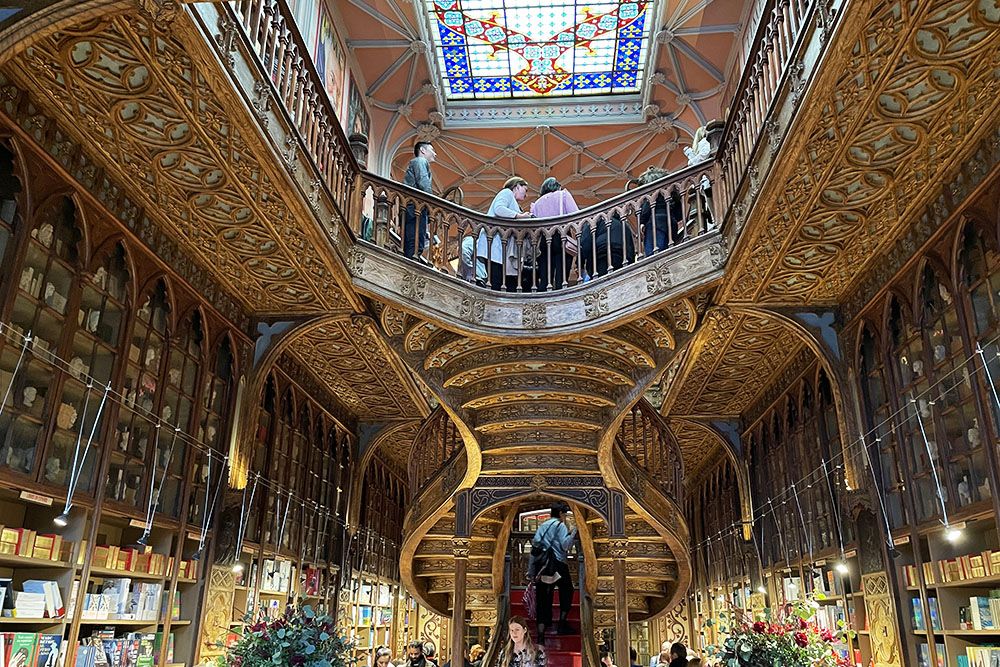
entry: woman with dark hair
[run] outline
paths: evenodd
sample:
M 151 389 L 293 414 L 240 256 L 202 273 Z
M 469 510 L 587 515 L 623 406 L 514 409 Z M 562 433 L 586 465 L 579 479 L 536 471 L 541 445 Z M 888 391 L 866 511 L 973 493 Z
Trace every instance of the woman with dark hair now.
M 539 240 L 539 245 L 535 283 L 539 291 L 546 291 L 550 285 L 557 290 L 564 286 L 577 251 L 577 240 L 557 231 L 552 234 L 551 245 L 546 237 Z M 535 218 L 544 218 L 561 216 L 577 212 L 579 209 L 572 195 L 553 176 L 544 180 L 540 189 L 540 197 L 531 206 L 531 212 Z
M 668 667 L 687 667 L 687 649 L 681 642 L 675 642 L 670 649 L 670 654 L 671 660 Z
M 391 660 L 391 651 L 388 647 L 380 646 L 375 650 L 372 666 L 375 667 L 389 667 Z

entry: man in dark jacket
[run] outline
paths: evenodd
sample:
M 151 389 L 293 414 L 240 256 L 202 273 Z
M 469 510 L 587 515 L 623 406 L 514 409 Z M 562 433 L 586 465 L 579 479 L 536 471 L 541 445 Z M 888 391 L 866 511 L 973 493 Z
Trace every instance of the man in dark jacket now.
M 428 663 L 424 655 L 424 647 L 423 642 L 416 640 L 409 643 L 407 649 L 407 656 L 406 667 L 428 667 Z
M 623 222 L 618 214 L 614 214 L 609 225 L 603 218 L 595 225 L 596 231 L 586 224 L 580 234 L 579 255 L 582 269 L 592 278 L 606 274 L 610 267 L 616 269 L 622 267 L 626 260 L 630 263 L 635 261 L 635 243 L 631 226 Z

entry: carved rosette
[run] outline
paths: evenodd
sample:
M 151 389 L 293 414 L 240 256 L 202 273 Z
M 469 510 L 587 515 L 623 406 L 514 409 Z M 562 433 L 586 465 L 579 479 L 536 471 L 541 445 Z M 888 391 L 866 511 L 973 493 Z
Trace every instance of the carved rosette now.
M 608 552 L 612 559 L 624 559 L 628 557 L 629 553 L 628 542 L 628 538 L 612 538 L 609 542 Z
M 485 313 L 485 301 L 473 297 L 465 296 L 462 300 L 459 311 L 459 317 L 465 321 L 475 324 L 482 324 Z
M 649 294 L 656 294 L 664 292 L 672 287 L 672 277 L 668 262 L 662 262 L 646 272 L 645 277 L 647 290 Z
M 456 537 L 452 539 L 452 553 L 455 558 L 468 559 L 470 554 L 470 545 L 471 541 L 470 538 L 461 537 Z
M 524 305 L 522 313 L 522 325 L 528 329 L 538 329 L 547 326 L 547 314 L 545 304 L 535 303 Z

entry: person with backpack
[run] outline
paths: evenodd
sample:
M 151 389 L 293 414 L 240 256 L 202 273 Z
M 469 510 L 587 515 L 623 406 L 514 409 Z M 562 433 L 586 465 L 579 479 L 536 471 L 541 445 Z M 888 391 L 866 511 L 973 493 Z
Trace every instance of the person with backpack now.
M 566 514 L 571 510 L 565 502 L 556 502 L 550 509 L 550 518 L 538 527 L 532 541 L 532 556 L 529 577 L 534 578 L 539 595 L 537 611 L 538 644 L 544 644 L 545 633 L 552 625 L 552 608 L 555 587 L 559 588 L 560 613 L 557 631 L 560 634 L 573 634 L 574 630 L 567 621 L 572 602 L 574 588 L 567 562 L 567 553 L 576 536 L 576 526 L 571 531 L 565 524 Z

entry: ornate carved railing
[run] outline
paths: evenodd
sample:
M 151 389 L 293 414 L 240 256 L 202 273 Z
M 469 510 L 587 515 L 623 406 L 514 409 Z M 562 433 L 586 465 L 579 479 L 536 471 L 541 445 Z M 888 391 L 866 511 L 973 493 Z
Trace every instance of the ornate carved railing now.
M 683 506 L 683 461 L 679 445 L 660 415 L 645 399 L 641 399 L 626 415 L 615 438 L 624 455 L 633 463 L 648 474 L 650 478 L 662 492 L 679 506 Z
M 454 459 L 465 451 L 464 442 L 454 423 L 442 408 L 438 407 L 423 424 L 415 437 L 408 463 L 408 472 L 410 480 L 410 499 L 417 499 L 422 491 L 429 487 Z
M 477 276 L 477 263 L 482 261 L 486 282 L 501 291 L 527 292 L 557 289 L 579 284 L 585 271 L 592 279 L 634 263 L 644 257 L 677 246 L 716 227 L 716 211 L 713 199 L 714 162 L 709 161 L 677 172 L 648 185 L 624 193 L 602 203 L 570 215 L 553 218 L 512 220 L 490 217 L 366 172 L 361 175 L 361 192 L 374 196 L 375 208 L 373 243 L 401 252 L 406 234 L 412 240 L 420 225 L 406 222 L 408 217 L 416 223 L 423 214 L 427 217 L 430 246 L 422 259 L 440 271 L 474 281 Z M 490 281 L 490 263 L 497 263 Z
M 353 186 L 360 171 L 322 80 L 285 0 L 236 0 L 225 4 L 225 10 L 240 28 L 252 51 L 259 58 L 262 71 L 269 75 L 273 86 L 270 92 L 256 90 L 259 99 L 254 103 L 260 112 L 266 111 L 271 99 L 277 101 L 297 130 L 305 152 L 311 160 L 320 178 L 313 187 L 325 186 L 344 220 L 353 220 L 352 201 Z M 292 147 L 287 148 L 294 155 Z
M 748 55 L 739 84 L 736 88 L 718 154 L 720 165 L 720 178 L 717 195 L 721 211 L 728 211 L 750 169 L 757 145 L 768 132 L 768 124 L 775 110 L 775 101 L 792 70 L 797 67 L 795 56 L 804 37 L 817 4 L 823 4 L 823 0 L 770 0 L 753 38 L 754 50 Z

